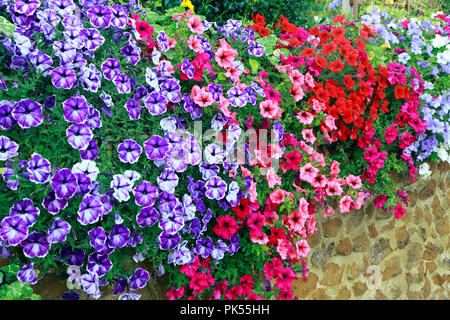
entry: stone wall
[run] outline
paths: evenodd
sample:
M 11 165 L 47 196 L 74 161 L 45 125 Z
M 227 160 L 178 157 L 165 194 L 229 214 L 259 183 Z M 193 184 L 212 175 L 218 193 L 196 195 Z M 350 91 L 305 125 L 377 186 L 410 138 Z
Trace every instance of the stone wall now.
M 399 220 L 370 204 L 355 212 L 335 215 L 327 218 L 316 215 L 318 231 L 308 240 L 311 250 L 307 261 L 310 272 L 307 281 L 297 280 L 294 284 L 295 294 L 301 299 L 449 299 L 450 263 L 449 240 L 449 222 L 450 176 L 448 163 L 430 165 L 433 175 L 428 178 L 418 178 L 413 184 L 407 183 L 408 177 L 396 177 L 396 181 L 401 182 L 410 197 L 409 206 L 403 219 Z

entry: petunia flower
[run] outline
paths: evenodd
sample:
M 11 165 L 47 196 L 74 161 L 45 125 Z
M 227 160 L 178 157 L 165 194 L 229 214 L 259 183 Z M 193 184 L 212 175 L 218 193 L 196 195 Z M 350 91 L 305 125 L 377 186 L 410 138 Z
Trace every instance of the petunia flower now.
M 111 269 L 113 265 L 111 261 L 108 256 L 108 255 L 96 252 L 91 254 L 88 257 L 88 262 L 86 268 L 90 273 L 94 273 L 100 277 L 102 277 Z
M 144 180 L 133 189 L 133 194 L 135 198 L 135 201 L 136 205 L 141 206 L 152 206 L 156 201 L 158 197 L 158 188 L 149 182 Z
M 21 128 L 26 129 L 32 127 L 36 127 L 42 124 L 44 118 L 42 114 L 42 105 L 29 99 L 21 99 L 17 104 L 12 112 L 12 116 L 17 122 Z
M 175 187 L 178 185 L 179 179 L 178 177 L 172 169 L 171 169 L 166 168 L 157 179 L 158 185 L 161 190 L 173 194 L 175 191 Z
M 154 135 L 149 139 L 144 142 L 144 147 L 147 157 L 152 160 L 159 160 L 164 158 L 166 154 L 169 149 L 169 144 L 166 140 L 161 137 L 157 135 Z
M 145 270 L 141 268 L 137 268 L 129 279 L 130 287 L 131 290 L 136 290 L 144 288 L 149 280 L 150 280 L 150 274 Z
M 90 295 L 97 299 L 101 296 L 101 293 L 99 289 L 99 279 L 97 274 L 95 273 L 89 273 L 81 276 L 81 283 L 85 292 Z
M 93 134 L 90 128 L 85 124 L 79 124 L 81 125 L 74 124 L 69 127 L 66 131 L 66 135 L 68 139 L 69 144 L 74 148 L 80 150 L 84 150 L 89 146 L 89 142 L 93 139 Z
M 0 129 L 5 130 L 9 129 L 17 123 L 12 114 L 15 104 L 15 102 L 7 101 L 8 100 L 3 100 L 1 101 L 0 102 Z
M 112 58 L 108 58 L 102 63 L 101 68 L 103 72 L 104 77 L 109 80 L 113 80 L 116 75 L 120 74 L 121 69 L 120 62 L 116 59 Z
M 53 85 L 57 88 L 70 89 L 76 86 L 77 82 L 77 79 L 75 71 L 71 68 L 57 67 L 50 72 L 51 78 L 52 76 L 52 81 Z
M 34 263 L 30 263 L 23 266 L 17 273 L 17 279 L 21 282 L 23 283 L 36 284 L 38 281 L 36 274 L 33 269 L 34 267 Z
M 82 29 L 81 34 L 86 40 L 85 45 L 86 50 L 94 51 L 99 47 L 105 42 L 105 39 L 96 28 L 88 28 L 86 29 Z
M 43 200 L 42 205 L 48 212 L 54 215 L 59 213 L 62 210 L 66 208 L 68 204 L 68 200 L 61 198 L 57 198 L 55 193 L 52 189 L 45 197 Z
M 159 92 L 152 92 L 147 98 L 144 102 L 146 107 L 152 115 L 157 115 L 162 114 L 166 112 L 166 106 L 168 102 L 165 96 Z
M 205 185 L 206 190 L 205 193 L 206 197 L 210 199 L 214 199 L 219 200 L 224 198 L 226 193 L 227 185 L 221 178 L 217 176 L 212 176 Z
M 130 197 L 130 192 L 132 191 L 133 183 L 126 177 L 123 175 L 118 174 L 114 175 L 110 185 L 114 190 L 113 197 L 117 199 L 119 202 L 128 201 Z
M 46 256 L 51 246 L 51 245 L 43 234 L 39 232 L 31 232 L 25 240 L 22 240 L 20 244 L 23 248 L 23 252 L 26 257 L 31 258 L 37 257 L 42 258 Z
M 90 244 L 96 251 L 100 251 L 104 248 L 106 243 L 107 237 L 105 230 L 101 227 L 96 227 L 98 228 L 91 229 L 88 233 L 88 234 L 90 238 Z
M 18 153 L 19 145 L 7 137 L 3 136 L 0 136 L 0 161 L 4 161 L 9 159 L 18 155 Z
M 47 240 L 50 244 L 53 243 L 65 242 L 68 235 L 71 229 L 71 225 L 70 224 L 59 217 L 58 217 L 53 220 L 52 226 L 50 227 L 48 231 Z
M 102 212 L 102 208 L 103 208 L 102 204 L 98 198 L 92 195 L 87 195 L 82 200 L 79 207 L 77 220 L 83 225 L 92 224 L 98 221 Z
M 29 174 L 29 179 L 35 183 L 39 184 L 43 184 L 49 181 L 51 176 L 51 166 L 50 162 L 39 154 L 33 153 L 27 167 L 27 171 Z
M 28 237 L 28 228 L 27 223 L 21 217 L 17 216 L 12 217 L 8 216 L 1 221 L 0 226 L 1 226 L 0 231 L 0 237 L 4 240 L 6 240 L 10 246 L 15 246 Z
M 40 213 L 40 212 L 39 208 L 35 207 L 32 200 L 28 199 L 29 198 L 25 198 L 20 201 L 14 204 L 13 205 L 10 209 L 10 217 L 18 216 L 19 217 L 26 223 L 27 227 L 30 227 L 34 225 Z
M 55 193 L 58 198 L 66 199 L 70 199 L 75 193 L 77 189 L 78 183 L 77 185 L 77 180 L 75 176 L 70 169 L 65 168 L 59 170 L 51 179 L 51 185 Z
M 112 17 L 112 13 L 111 8 L 100 5 L 95 5 L 87 11 L 87 15 L 91 23 L 94 27 L 101 28 L 107 28 L 110 24 Z
M 108 235 L 108 239 L 110 240 L 110 246 L 113 247 L 124 247 L 127 243 L 127 241 L 130 236 L 130 230 L 126 227 L 122 225 L 115 224 L 112 229 Z
M 159 218 L 159 214 L 157 210 L 151 207 L 143 207 L 137 215 L 136 218 L 137 223 L 142 227 L 149 227 L 153 225 L 157 222 Z
M 131 139 L 126 139 L 118 146 L 117 150 L 120 161 L 126 163 L 130 163 L 132 164 L 137 162 L 142 152 L 142 147 L 135 141 Z
M 170 250 L 174 249 L 181 240 L 180 234 L 176 233 L 172 235 L 168 233 L 164 231 L 157 237 L 159 244 L 161 250 Z

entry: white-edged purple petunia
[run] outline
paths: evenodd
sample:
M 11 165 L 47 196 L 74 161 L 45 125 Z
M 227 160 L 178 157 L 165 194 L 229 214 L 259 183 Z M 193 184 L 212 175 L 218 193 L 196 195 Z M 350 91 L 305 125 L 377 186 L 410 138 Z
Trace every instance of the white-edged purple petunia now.
M 136 205 L 141 206 L 148 207 L 146 206 L 151 206 L 155 203 L 158 196 L 158 188 L 151 183 L 147 181 L 144 180 L 133 189 L 133 194 L 135 198 L 135 201 Z
M 110 232 L 108 236 L 108 238 L 110 241 L 110 246 L 113 247 L 124 247 L 127 243 L 128 240 L 130 236 L 130 230 L 126 227 L 122 225 L 115 224 Z
M 86 174 L 82 173 L 74 173 L 75 176 L 77 181 L 77 186 L 76 193 L 80 195 L 84 195 L 88 193 L 89 192 L 92 185 L 92 181 L 91 180 Z
M 134 140 L 130 139 L 126 139 L 120 144 L 119 144 L 117 148 L 118 156 L 121 162 L 127 163 L 131 163 L 132 164 L 137 162 L 143 150 L 141 146 Z
M 150 273 L 145 270 L 141 268 L 137 268 L 134 273 L 129 279 L 130 287 L 131 290 L 136 290 L 144 288 L 149 280 L 150 280 Z
M 85 150 L 88 146 L 93 137 L 93 134 L 90 128 L 85 124 L 74 124 L 69 127 L 66 131 L 66 135 L 68 139 L 69 144 L 74 148 L 80 150 Z
M 144 103 L 150 114 L 155 116 L 158 115 L 165 113 L 167 108 L 166 106 L 168 102 L 165 96 L 163 95 L 159 92 L 153 92 L 145 99 Z
M 179 178 L 172 169 L 170 169 L 166 168 L 157 179 L 158 185 L 160 189 L 169 193 L 174 193 L 179 181 Z
M 91 195 L 86 195 L 83 199 L 80 204 L 78 212 L 78 216 L 77 220 L 83 225 L 91 224 L 97 222 L 103 210 L 103 206 L 99 199 L 95 196 Z
M 88 257 L 87 269 L 90 273 L 94 273 L 98 275 L 99 277 L 103 277 L 112 267 L 112 263 L 108 256 L 108 255 L 96 252 L 91 254 Z
M 100 251 L 104 248 L 106 243 L 107 237 L 105 230 L 101 227 L 97 227 L 89 231 L 88 234 L 90 238 L 90 244 L 96 251 Z
M 70 68 L 58 67 L 54 69 L 50 72 L 52 79 L 52 81 L 53 85 L 57 88 L 70 89 L 74 87 L 77 83 L 77 80 L 75 71 Z
M 94 6 L 88 10 L 87 14 L 90 21 L 93 26 L 99 28 L 107 28 L 110 24 L 112 17 L 112 13 L 111 8 L 100 5 L 96 5 Z
M 149 139 L 144 142 L 144 147 L 147 157 L 152 160 L 159 160 L 164 158 L 166 154 L 169 149 L 169 144 L 165 139 L 158 135 L 154 135 Z
M 0 161 L 5 161 L 18 155 L 18 153 L 19 145 L 7 137 L 5 136 L 0 136 Z
M 131 84 L 130 80 L 126 74 L 117 74 L 113 79 L 113 81 L 116 86 L 118 92 L 122 94 L 129 93 L 131 92 Z
M 214 199 L 219 200 L 224 198 L 226 193 L 227 188 L 227 184 L 218 176 L 214 176 L 209 179 L 205 185 L 206 191 L 205 190 L 205 195 L 210 199 Z
M 86 120 L 88 115 L 89 107 L 85 97 L 83 96 L 76 96 L 66 100 L 63 103 L 64 114 L 64 119 L 69 122 L 73 122 L 76 124 L 83 124 Z
M 39 154 L 33 152 L 31 159 L 28 163 L 27 172 L 30 173 L 29 178 L 32 181 L 37 184 L 42 184 L 46 183 L 50 180 L 51 174 L 51 164 L 48 160 L 44 158 Z
M 28 228 L 34 225 L 40 213 L 40 209 L 35 206 L 34 207 L 33 201 L 27 198 L 25 198 L 14 204 L 13 205 L 10 209 L 10 216 L 12 217 L 17 216 L 23 220 L 26 224 Z
M 177 246 L 177 245 L 181 240 L 181 236 L 177 233 L 171 235 L 165 231 L 164 231 L 158 236 L 158 240 L 159 244 L 161 250 L 171 250 Z
M 17 123 L 12 114 L 12 112 L 14 109 L 16 103 L 11 101 L 5 100 L 1 100 L 0 103 L 0 129 L 5 130 L 9 129 Z
M 55 193 L 58 198 L 67 199 L 72 198 L 76 191 L 78 186 L 76 177 L 70 169 L 65 168 L 58 170 L 51 179 L 51 185 Z
M 42 124 L 44 118 L 42 114 L 42 105 L 29 99 L 21 99 L 16 105 L 12 113 L 13 118 L 15 119 L 21 128 L 26 129 L 32 127 L 36 127 Z
M 23 248 L 23 252 L 26 257 L 31 258 L 37 257 L 41 258 L 45 257 L 50 249 L 51 245 L 47 240 L 47 239 L 42 233 L 38 232 L 33 232 L 28 235 L 28 237 L 20 243 Z
M 113 197 L 119 201 L 120 202 L 128 201 L 130 198 L 130 193 L 132 190 L 133 184 L 130 179 L 121 174 L 118 174 L 114 175 L 110 185 L 114 190 Z
M 1 226 L 0 231 L 0 236 L 2 239 L 7 241 L 10 246 L 15 246 L 28 237 L 28 230 L 27 223 L 23 219 L 18 216 L 13 217 L 7 216 L 1 221 L 0 226 Z
M 126 27 L 128 20 L 128 16 L 123 6 L 115 4 L 111 8 L 112 13 L 111 24 L 117 28 L 118 28 L 122 29 Z
M 87 50 L 94 51 L 104 43 L 105 39 L 96 28 L 88 28 L 86 29 L 82 29 L 81 34 L 85 39 L 85 47 Z
M 182 216 L 173 211 L 173 212 L 163 215 L 163 216 L 159 221 L 159 227 L 162 231 L 163 230 L 172 235 L 176 233 L 181 230 L 184 226 L 185 224 L 183 219 Z
M 88 294 L 93 296 L 96 300 L 97 299 L 101 296 L 101 293 L 99 289 L 99 278 L 97 274 L 95 273 L 90 273 L 86 274 L 81 275 L 81 285 L 83 286 L 83 290 Z
M 77 163 L 73 165 L 72 169 L 72 173 L 76 174 L 77 173 L 82 173 L 86 175 L 91 181 L 91 182 L 95 182 L 100 171 L 99 170 L 97 166 L 95 161 L 89 160 L 81 160 L 83 161 Z
M 102 63 L 101 68 L 103 72 L 104 77 L 108 80 L 113 80 L 116 75 L 120 74 L 121 68 L 119 60 L 112 58 L 108 58 Z
M 160 215 L 159 214 L 157 210 L 152 207 L 145 207 L 140 210 L 140 211 L 136 216 L 136 220 L 140 227 L 149 227 L 155 224 L 158 220 Z
M 52 226 L 49 228 L 47 237 L 47 241 L 50 243 L 56 243 L 65 242 L 68 234 L 69 234 L 71 229 L 71 225 L 66 221 L 59 217 L 58 217 L 53 220 Z
M 38 281 L 36 274 L 34 271 L 34 263 L 30 263 L 23 266 L 17 273 L 17 279 L 21 282 L 23 283 L 36 284 Z
M 43 200 L 42 204 L 45 209 L 50 213 L 54 215 L 59 213 L 59 212 L 67 207 L 68 203 L 69 202 L 65 199 L 57 198 L 55 193 L 52 189 L 45 197 Z

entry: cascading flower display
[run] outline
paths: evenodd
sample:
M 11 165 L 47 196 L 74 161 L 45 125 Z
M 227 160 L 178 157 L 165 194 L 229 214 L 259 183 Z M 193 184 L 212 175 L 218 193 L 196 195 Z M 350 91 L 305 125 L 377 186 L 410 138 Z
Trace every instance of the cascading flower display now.
M 139 299 L 138 291 L 158 275 L 167 274 L 173 286 L 167 293 L 168 299 L 234 299 L 293 298 L 293 282 L 301 277 L 306 281 L 308 270 L 304 259 L 311 251 L 307 240 L 317 231 L 315 214 L 322 208 L 324 217 L 359 209 L 371 196 L 376 207 L 391 211 L 398 220 L 407 214 L 408 197 L 402 190 L 384 191 L 380 181 L 393 162 L 414 177 L 417 170 L 413 155 L 419 143 L 437 145 L 423 136 L 427 131 L 445 133 L 445 125 L 436 120 L 435 113 L 447 118 L 444 100 L 423 93 L 433 85 L 414 67 L 405 67 L 410 61 L 405 54 L 386 66 L 372 64 L 366 48 L 381 36 L 368 23 L 355 24 L 338 15 L 331 23 L 307 29 L 293 25 L 283 15 L 271 30 L 261 14 L 252 14 L 253 24 L 231 19 L 223 25 L 203 20 L 191 10 L 173 9 L 156 21 L 134 2 L 111 5 L 108 1 L 36 0 L 0 1 L 0 14 L 17 27 L 10 35 L 0 35 L 0 164 L 3 168 L 0 201 L 0 238 L 7 248 L 18 249 L 19 255 L 14 256 L 23 266 L 17 279 L 35 284 L 35 271 L 50 263 L 77 269 L 79 288 L 97 300 L 108 283 L 120 299 Z M 442 48 L 449 39 L 434 37 L 434 48 Z M 137 264 L 149 258 L 155 270 L 146 270 Z M 421 100 L 432 106 L 443 105 L 437 112 L 421 106 Z M 447 54 L 438 53 L 437 58 L 445 67 L 448 63 Z M 189 1 L 183 1 L 183 7 L 193 7 Z M 350 157 L 361 159 L 356 165 Z

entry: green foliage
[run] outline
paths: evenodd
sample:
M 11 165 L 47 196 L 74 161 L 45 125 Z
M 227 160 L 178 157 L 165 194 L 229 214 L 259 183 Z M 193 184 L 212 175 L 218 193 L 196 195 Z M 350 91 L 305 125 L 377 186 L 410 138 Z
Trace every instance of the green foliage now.
M 2 283 L 0 286 L 0 300 L 41 300 L 40 296 L 33 293 L 33 291 L 30 285 L 22 282 L 18 281 L 17 277 L 17 273 L 20 269 L 18 265 L 11 264 L 0 269 L 0 283 Z

